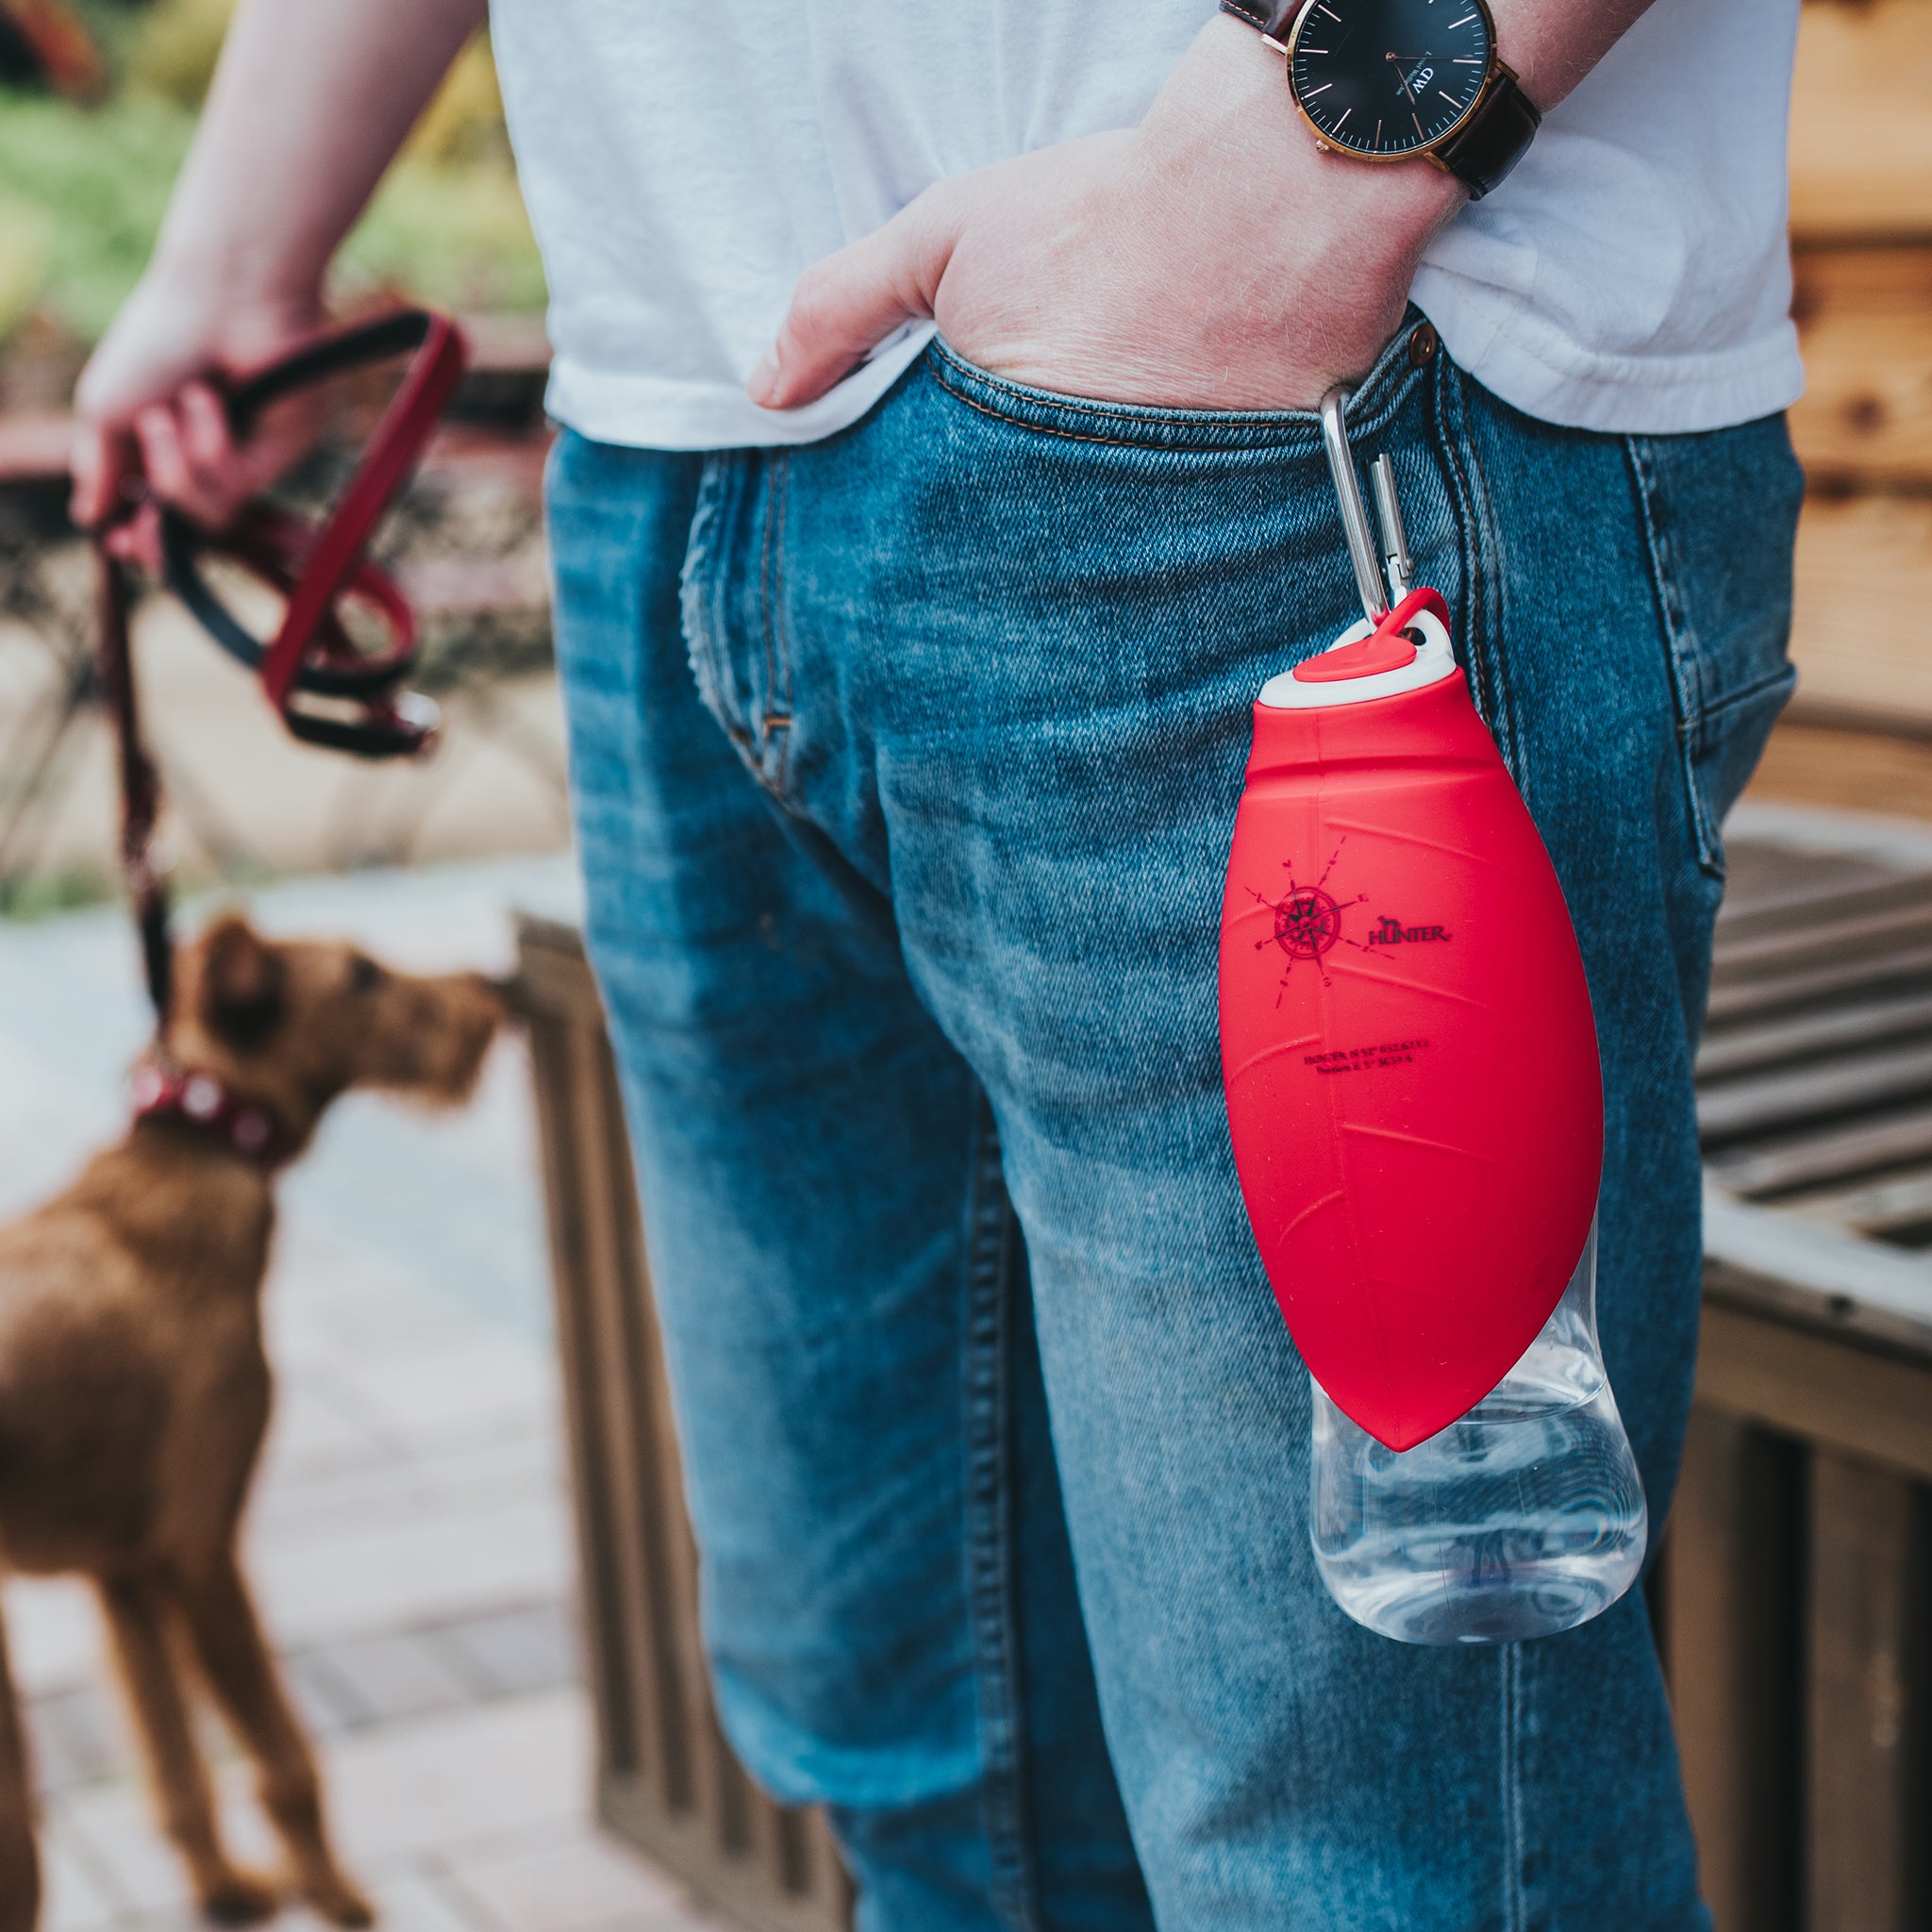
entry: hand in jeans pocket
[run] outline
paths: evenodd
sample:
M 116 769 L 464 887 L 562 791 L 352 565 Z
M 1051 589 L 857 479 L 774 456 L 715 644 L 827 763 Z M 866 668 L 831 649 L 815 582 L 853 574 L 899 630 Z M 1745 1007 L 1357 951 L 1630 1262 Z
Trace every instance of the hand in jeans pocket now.
M 821 395 L 904 321 L 931 317 L 958 353 L 983 369 L 1042 390 L 1110 401 L 1216 409 L 1312 408 L 1334 382 L 1360 378 L 1400 324 L 1415 267 L 1427 242 L 1461 203 L 1461 185 L 1429 165 L 1374 169 L 1319 152 L 1290 111 L 1279 61 L 1249 29 L 1223 17 L 1209 24 L 1140 128 L 1071 142 L 936 184 L 879 231 L 820 263 L 802 278 L 775 344 L 748 385 L 753 399 L 771 408 L 795 408 Z

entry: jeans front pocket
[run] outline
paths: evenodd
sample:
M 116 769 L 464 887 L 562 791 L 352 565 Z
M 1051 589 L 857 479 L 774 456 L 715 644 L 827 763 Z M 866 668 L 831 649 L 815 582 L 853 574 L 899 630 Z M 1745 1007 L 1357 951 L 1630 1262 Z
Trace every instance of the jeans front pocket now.
M 926 358 L 933 377 L 954 399 L 981 413 L 1039 433 L 1070 441 L 1134 448 L 1230 451 L 1280 445 L 1319 439 L 1319 417 L 1314 409 L 1229 410 L 1113 402 L 1050 391 L 1008 378 L 968 360 L 941 338 L 935 338 Z M 1413 376 L 1435 355 L 1435 332 L 1413 308 L 1356 390 L 1347 413 L 1351 430 L 1371 428 L 1392 413 Z
M 1668 655 L 1688 802 L 1700 866 L 1714 878 L 1724 876 L 1722 823 L 1745 785 L 1797 677 L 1789 658 L 1793 540 L 1804 482 L 1781 415 L 1721 431 L 1625 441 L 1632 475 L 1644 519 L 1659 625 Z
M 838 518 L 842 604 L 850 610 L 891 609 L 918 640 L 899 646 L 909 671 L 923 646 L 945 635 L 958 638 L 950 661 L 997 638 L 1001 651 L 1039 655 L 1054 711 L 1146 703 L 1174 723 L 1198 709 L 1228 741 L 1246 736 L 1254 698 L 1268 678 L 1331 644 L 1362 612 L 1316 411 L 1222 411 L 1117 403 L 1042 391 L 974 366 L 936 340 L 905 385 L 853 434 L 826 446 L 821 468 L 843 477 L 838 494 L 894 502 L 889 542 L 879 518 L 853 512 Z M 1360 470 L 1382 453 L 1392 461 L 1416 575 L 1459 606 L 1468 541 L 1440 451 L 1429 399 L 1446 367 L 1428 325 L 1414 311 L 1353 396 L 1347 417 Z

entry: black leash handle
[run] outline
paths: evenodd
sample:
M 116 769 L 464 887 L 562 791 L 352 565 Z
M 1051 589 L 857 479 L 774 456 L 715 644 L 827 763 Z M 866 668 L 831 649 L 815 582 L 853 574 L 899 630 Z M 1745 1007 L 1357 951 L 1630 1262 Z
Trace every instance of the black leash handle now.
M 225 402 L 231 431 L 245 438 L 262 409 L 290 394 L 352 370 L 389 360 L 421 347 L 433 332 L 447 331 L 461 346 L 461 338 L 450 319 L 424 308 L 402 308 L 366 322 L 327 332 L 228 388 Z
M 412 352 L 412 366 L 379 424 L 350 484 L 322 525 L 312 528 L 269 504 L 251 505 L 225 532 L 208 533 L 170 507 L 160 508 L 158 533 L 166 583 L 221 648 L 257 674 L 292 735 L 306 741 L 370 758 L 408 756 L 425 750 L 434 737 L 438 715 L 431 700 L 397 690 L 419 655 L 414 615 L 396 583 L 363 554 L 369 535 L 410 475 L 466 366 L 467 348 L 454 322 L 430 310 L 404 309 L 317 338 L 228 389 L 224 399 L 230 428 L 243 438 L 270 404 L 334 376 Z M 270 584 L 286 601 L 282 625 L 272 641 L 257 637 L 214 591 L 200 566 L 203 555 L 223 556 Z M 379 611 L 391 634 L 387 649 L 366 653 L 353 641 L 336 608 L 344 597 Z M 299 692 L 351 706 L 347 713 L 314 709 L 296 701 Z

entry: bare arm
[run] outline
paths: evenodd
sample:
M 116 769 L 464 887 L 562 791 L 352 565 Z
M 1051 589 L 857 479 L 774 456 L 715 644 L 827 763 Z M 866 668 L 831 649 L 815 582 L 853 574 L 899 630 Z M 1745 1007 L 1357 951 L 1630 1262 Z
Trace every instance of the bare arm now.
M 288 443 L 270 431 L 238 453 L 203 375 L 236 372 L 265 360 L 317 324 L 326 265 L 452 59 L 484 17 L 486 0 L 243 0 L 232 25 L 195 141 L 176 183 L 151 265 L 85 372 L 75 396 L 81 423 L 74 457 L 75 520 L 91 525 L 106 512 L 135 450 L 156 489 L 206 521 L 217 522 L 287 460 Z
M 1320 151 L 1291 108 L 1280 57 L 1241 23 L 1220 15 L 1206 25 L 1139 128 L 1067 143 L 936 185 L 882 229 L 819 264 L 803 277 L 774 350 L 748 385 L 755 401 L 786 408 L 814 400 L 905 320 L 931 316 L 960 352 L 992 369 L 1052 390 L 1127 401 L 1209 408 L 1311 407 L 1332 382 L 1360 376 L 1396 326 L 1422 252 L 1465 200 L 1461 184 L 1424 160 L 1379 166 Z M 1500 51 L 1544 112 L 1570 92 L 1642 12 L 1650 0 L 1491 0 Z

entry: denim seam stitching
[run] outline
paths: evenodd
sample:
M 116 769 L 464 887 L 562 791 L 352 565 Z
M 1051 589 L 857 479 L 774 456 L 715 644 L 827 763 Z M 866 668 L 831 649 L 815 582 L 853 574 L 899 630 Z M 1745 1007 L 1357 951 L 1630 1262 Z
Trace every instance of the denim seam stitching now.
M 782 633 L 783 565 L 782 558 L 783 532 L 789 489 L 790 453 L 781 451 L 773 454 L 767 472 L 766 522 L 760 569 L 760 583 L 766 662 L 765 701 L 759 734 L 761 776 L 767 775 L 761 769 L 770 758 L 774 732 L 778 732 L 775 760 L 766 781 L 775 797 L 785 794 L 792 714 L 789 656 Z
M 1224 425 L 1261 429 L 1295 426 L 1307 431 L 1316 419 L 1307 411 L 1193 411 L 1182 409 L 1164 411 L 1157 406 L 1142 408 L 1113 407 L 1081 397 L 1062 397 L 1051 391 L 1035 391 L 1005 380 L 992 372 L 969 365 L 937 340 L 932 344 L 935 359 L 946 362 L 964 378 L 1014 398 L 1016 405 L 1141 425 L 1149 427 L 1211 427 L 1216 415 L 1239 419 Z M 1003 416 L 1003 420 L 1028 423 L 1028 418 Z M 936 378 L 944 380 L 936 368 Z
M 1520 1758 L 1521 1726 L 1521 1643 L 1509 1642 L 1502 1646 L 1501 1670 L 1503 1698 L 1501 1742 L 1504 1771 L 1506 1921 L 1509 1932 L 1525 1932 L 1527 1915 L 1524 1881 L 1523 1795 Z
M 1727 718 L 1729 714 L 1772 693 L 1787 693 L 1797 680 L 1796 667 L 1787 664 L 1780 669 L 1708 703 L 1700 712 L 1698 724 L 1699 749 L 1706 749 L 1705 741 L 1713 735 L 1708 727 Z
M 766 674 L 761 712 L 769 717 L 775 683 L 772 591 L 773 551 L 776 522 L 777 462 L 774 456 L 764 465 L 765 486 L 759 564 L 759 592 Z M 761 776 L 770 736 L 761 719 L 758 736 Z
M 1141 424 L 1148 426 L 1196 427 L 1302 428 L 1319 447 L 1320 412 L 1306 409 L 1211 410 L 1156 406 L 1109 406 L 1102 401 L 1029 388 L 967 362 L 938 337 L 929 344 L 935 360 L 943 360 L 966 379 L 1035 408 Z M 1366 391 L 1398 341 L 1417 325 L 1405 319 L 1384 348 L 1357 394 Z M 1407 379 L 1397 375 L 1398 386 Z
M 1005 1188 L 996 1129 L 983 1096 L 976 1123 L 966 1281 L 965 1387 L 968 1601 L 975 1661 L 984 1760 L 984 1802 L 991 1867 L 992 1907 L 1009 1932 L 1040 1932 L 1036 1882 L 1026 1833 L 1016 1622 L 1010 1546 L 1011 1450 L 1009 1436 L 1007 1300 L 1011 1279 L 1013 1217 Z
M 1277 417 L 1258 411 L 1252 422 L 1239 425 L 1214 420 L 1215 411 L 1191 418 L 1140 417 L 1124 410 L 1108 410 L 1078 400 L 1037 402 L 983 372 L 971 371 L 934 342 L 933 380 L 959 402 L 992 420 L 1027 431 L 1107 447 L 1188 454 L 1283 454 L 1312 457 L 1320 452 L 1318 433 L 1309 433 L 1307 412 L 1285 412 Z M 998 387 L 1019 403 L 1041 411 L 1143 423 L 1149 430 L 1172 430 L 1178 435 L 1132 437 L 1097 435 L 1065 427 L 998 408 L 965 391 L 938 366 L 941 359 L 977 383 Z M 1378 403 L 1374 416 L 1350 427 L 1353 434 L 1372 433 L 1394 415 L 1420 371 L 1397 375 L 1389 395 Z M 1188 432 L 1212 432 L 1237 426 L 1264 431 L 1278 425 L 1282 430 L 1293 429 L 1306 448 L 1296 448 L 1285 438 L 1237 442 L 1198 441 Z
M 782 459 L 782 488 L 774 576 L 776 637 L 782 691 L 782 715 L 788 730 L 795 710 L 792 677 L 793 655 L 787 619 L 784 573 L 786 523 L 789 517 L 791 451 L 787 451 Z M 789 761 L 791 741 L 789 736 L 781 748 L 780 783 L 784 784 Z
M 1488 478 L 1480 462 L 1468 464 L 1474 511 L 1478 574 L 1483 589 L 1483 647 L 1491 660 L 1496 724 L 1513 776 L 1526 799 L 1533 780 L 1530 736 L 1520 725 L 1512 685 L 1507 647 L 1510 622 L 1508 572 L 1502 565 L 1503 537 Z
M 1700 870 L 1720 880 L 1724 874 L 1722 841 L 1694 768 L 1702 750 L 1706 719 L 1700 667 L 1689 640 L 1690 627 L 1677 592 L 1668 533 L 1657 509 L 1657 485 L 1648 440 L 1627 435 L 1623 441 L 1645 542 L 1654 602 L 1667 662 L 1675 718 L 1678 760 Z
M 739 717 L 737 681 L 732 676 L 726 638 L 730 625 L 724 608 L 730 580 L 728 526 L 743 500 L 746 451 L 708 453 L 681 574 L 680 615 L 689 665 L 701 703 L 734 749 L 743 768 L 764 794 L 782 809 L 790 805 L 764 768 L 768 729 L 783 728 L 787 735 L 781 741 L 780 775 L 789 754 L 791 717 L 765 717 L 754 730 L 750 694 L 744 694 L 743 717 Z
M 1468 500 L 1468 483 L 1457 455 L 1448 383 L 1438 384 L 1432 411 L 1439 453 L 1448 483 L 1457 537 L 1460 548 L 1464 581 L 1465 656 L 1474 697 L 1479 711 L 1486 717 L 1491 709 L 1488 667 L 1476 641 L 1476 614 L 1480 600 L 1479 566 Z
M 717 533 L 723 522 L 721 500 L 727 491 L 725 464 L 714 458 L 706 460 L 683 565 L 680 604 L 688 665 L 701 699 L 729 737 L 733 730 L 717 663 L 716 613 L 708 608 L 716 591 L 714 567 Z
M 1476 708 L 1496 739 L 1511 773 L 1520 781 L 1512 719 L 1498 651 L 1491 635 L 1490 612 L 1491 575 L 1484 536 L 1490 532 L 1477 501 L 1472 465 L 1465 462 L 1461 447 L 1469 436 L 1460 390 L 1449 373 L 1445 355 L 1434 358 L 1441 373 L 1435 388 L 1435 420 L 1440 456 L 1447 477 L 1463 564 L 1465 658 Z
M 1176 445 L 1083 433 L 1005 412 L 966 393 L 936 368 L 933 373 L 936 381 L 961 403 L 992 420 L 1013 426 L 1066 440 L 1109 447 L 1130 449 L 1163 449 Z

